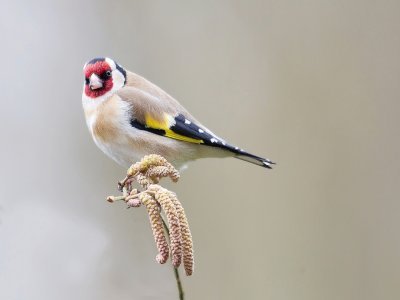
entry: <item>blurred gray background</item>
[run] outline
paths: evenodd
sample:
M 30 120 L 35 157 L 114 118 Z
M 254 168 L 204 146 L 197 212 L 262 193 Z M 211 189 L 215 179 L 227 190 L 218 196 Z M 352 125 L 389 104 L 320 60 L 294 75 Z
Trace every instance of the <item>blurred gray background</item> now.
M 81 106 L 84 61 L 96 56 L 108 56 L 159 85 L 180 101 L 199 119 L 219 135 L 257 154 L 266 156 L 278 162 L 276 170 L 270 171 L 232 159 L 193 162 L 177 185 L 170 185 L 178 194 L 187 212 L 195 241 L 196 269 L 193 277 L 183 278 L 187 299 L 400 299 L 400 205 L 399 122 L 400 104 L 400 1 L 354 1 L 0 1 L 1 102 L 0 269 L 0 300 L 47 299 L 178 299 L 170 264 L 160 266 L 155 261 L 156 251 L 145 209 L 126 210 L 122 204 L 111 205 L 104 200 L 107 195 L 116 194 L 116 183 L 126 172 L 97 149 L 87 130 Z

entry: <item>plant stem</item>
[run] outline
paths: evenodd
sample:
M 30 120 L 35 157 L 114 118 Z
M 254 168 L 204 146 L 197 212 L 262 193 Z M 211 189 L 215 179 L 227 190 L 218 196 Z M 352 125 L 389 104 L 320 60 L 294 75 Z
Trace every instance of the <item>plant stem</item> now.
M 184 300 L 184 293 L 182 283 L 180 279 L 180 276 L 178 268 L 173 267 L 175 278 L 177 284 L 179 295 L 179 300 Z M 164 219 L 164 217 L 162 217 L 163 225 L 165 230 L 167 234 L 168 240 L 169 238 L 169 230 L 166 223 Z
M 177 268 L 173 267 L 174 271 L 174 273 L 177 284 L 179 295 L 179 300 L 184 300 L 184 293 L 182 284 L 180 278 L 179 272 Z

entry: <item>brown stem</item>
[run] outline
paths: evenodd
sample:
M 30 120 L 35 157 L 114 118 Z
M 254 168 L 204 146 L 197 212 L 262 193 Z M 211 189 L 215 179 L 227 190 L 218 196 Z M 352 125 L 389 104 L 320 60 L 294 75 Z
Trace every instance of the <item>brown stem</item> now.
M 173 267 L 175 278 L 177 284 L 179 296 L 179 300 L 184 300 L 184 292 L 181 280 L 180 279 L 180 275 L 178 269 L 178 268 Z M 167 234 L 168 239 L 169 237 L 169 230 L 167 225 L 164 219 L 164 217 L 162 217 L 162 220 L 164 228 Z
M 180 276 L 178 268 L 173 267 L 174 271 L 175 278 L 177 283 L 179 294 L 179 300 L 184 300 L 184 293 L 182 284 L 180 278 Z

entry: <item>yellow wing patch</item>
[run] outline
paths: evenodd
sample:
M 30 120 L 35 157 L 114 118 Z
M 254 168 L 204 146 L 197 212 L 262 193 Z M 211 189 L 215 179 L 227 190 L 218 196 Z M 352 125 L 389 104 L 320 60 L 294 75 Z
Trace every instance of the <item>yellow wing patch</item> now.
M 176 133 L 170 129 L 171 124 L 173 119 L 174 118 L 167 114 L 164 114 L 164 118 L 161 122 L 153 118 L 150 114 L 146 114 L 145 118 L 146 126 L 150 128 L 164 130 L 165 132 L 165 136 L 171 138 L 187 142 L 199 144 L 204 143 L 204 141 L 200 139 L 196 139 L 179 134 Z

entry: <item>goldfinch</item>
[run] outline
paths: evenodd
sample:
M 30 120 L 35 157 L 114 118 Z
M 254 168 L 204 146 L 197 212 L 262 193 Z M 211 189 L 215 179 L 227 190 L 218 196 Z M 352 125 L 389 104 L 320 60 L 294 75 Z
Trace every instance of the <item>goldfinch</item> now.
M 188 162 L 199 158 L 212 157 L 234 157 L 269 169 L 274 163 L 270 160 L 256 156 L 230 144 L 213 133 L 199 122 L 180 104 L 172 97 L 160 88 L 144 78 L 132 72 L 126 70 L 113 60 L 109 58 L 94 58 L 85 64 L 83 69 L 85 78 L 83 89 L 82 100 L 87 125 L 97 146 L 107 155 L 121 165 L 127 168 L 147 154 L 158 154 L 164 157 L 176 167 L 181 168 Z

